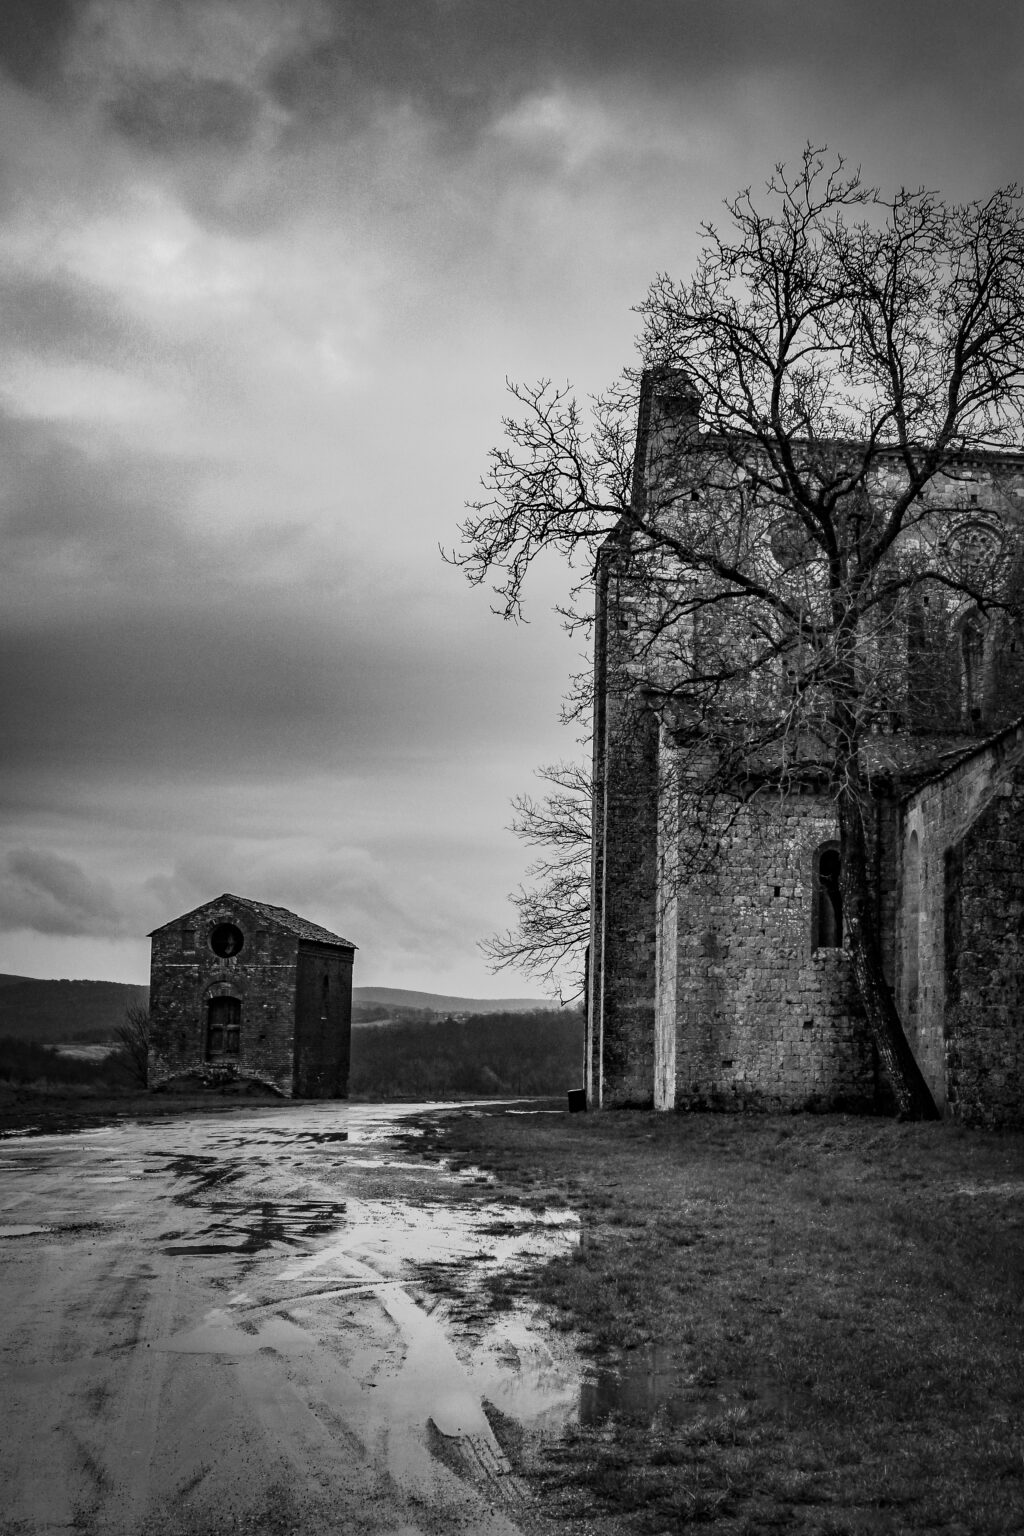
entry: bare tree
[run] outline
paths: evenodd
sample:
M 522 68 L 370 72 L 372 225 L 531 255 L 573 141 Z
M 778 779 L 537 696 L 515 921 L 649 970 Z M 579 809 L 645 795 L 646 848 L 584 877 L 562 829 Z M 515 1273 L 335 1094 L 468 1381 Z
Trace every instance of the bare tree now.
M 984 623 L 1015 611 L 1020 575 L 997 529 L 987 530 L 981 553 L 934 503 L 971 453 L 999 454 L 1020 442 L 1024 405 L 1024 218 L 1020 188 L 1011 185 L 975 202 L 950 206 L 932 191 L 903 189 L 889 199 L 809 145 L 794 173 L 777 166 L 761 209 L 747 191 L 726 202 L 726 227 L 704 226 L 704 249 L 689 281 L 658 277 L 642 305 L 644 363 L 674 383 L 675 409 L 632 461 L 630 433 L 641 377 L 629 371 L 611 394 L 595 402 L 587 427 L 568 389 L 512 387 L 526 415 L 505 421 L 506 444 L 493 451 L 483 499 L 471 505 L 456 558 L 473 582 L 491 581 L 505 617 L 519 617 L 527 572 L 540 551 L 554 547 L 581 571 L 567 623 L 586 622 L 582 593 L 606 544 L 631 607 L 627 688 L 670 725 L 680 756 L 680 781 L 712 852 L 726 806 L 741 804 L 763 785 L 815 782 L 832 794 L 840 830 L 844 919 L 862 1005 L 904 1115 L 935 1114 L 883 974 L 869 867 L 873 776 L 888 765 L 878 753 L 879 722 L 903 719 L 921 705 L 905 681 L 925 673 L 906 650 L 929 593 L 949 621 L 973 609 Z M 1017 499 L 1009 482 L 1000 493 L 1008 509 Z
M 114 1035 L 124 1054 L 131 1076 L 138 1085 L 144 1088 L 148 1086 L 148 1060 L 150 1040 L 150 1016 L 148 1008 L 141 1004 L 127 1004 L 123 1022 L 114 1028 Z
M 562 1002 L 577 998 L 583 991 L 585 958 L 590 922 L 589 875 L 591 835 L 591 788 L 589 774 L 577 764 L 561 763 L 539 769 L 536 776 L 550 787 L 540 799 L 527 794 L 514 797 L 511 829 L 527 846 L 545 850 L 526 870 L 527 883 L 510 897 L 517 914 L 516 927 L 480 943 L 495 972 L 513 967 L 545 984 L 554 985 Z

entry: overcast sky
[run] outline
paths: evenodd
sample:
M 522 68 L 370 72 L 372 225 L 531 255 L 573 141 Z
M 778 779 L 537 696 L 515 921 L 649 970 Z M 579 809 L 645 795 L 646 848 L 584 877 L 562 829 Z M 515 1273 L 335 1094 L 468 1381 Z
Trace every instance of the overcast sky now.
M 528 626 L 506 626 L 441 558 L 498 434 L 506 377 L 570 379 L 582 394 L 606 386 L 634 356 L 635 306 L 656 272 L 687 273 L 702 219 L 810 141 L 832 145 L 883 187 L 924 183 L 964 199 L 1022 174 L 1024 11 L 1018 5 L 938 0 L 320 0 L 4 0 L 0 10 L 0 523 L 3 848 L 0 857 L 0 972 L 147 980 L 149 929 L 226 890 L 289 906 L 358 944 L 356 981 L 485 996 L 535 991 L 518 976 L 489 976 L 475 941 L 511 921 L 506 899 L 530 857 L 506 830 L 510 801 L 538 765 L 582 750 L 558 718 L 560 695 L 580 656 L 550 614 L 557 572 L 538 582 Z

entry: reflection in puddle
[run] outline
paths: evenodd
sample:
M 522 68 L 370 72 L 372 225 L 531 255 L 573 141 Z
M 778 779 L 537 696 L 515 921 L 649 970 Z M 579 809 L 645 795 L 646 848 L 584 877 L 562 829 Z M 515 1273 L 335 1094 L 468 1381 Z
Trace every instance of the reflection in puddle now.
M 141 1212 L 160 1212 L 147 1234 L 157 1253 L 193 1262 L 193 1286 L 238 1287 L 226 1305 L 177 1318 L 178 1332 L 154 1342 L 174 1355 L 240 1356 L 238 1369 L 273 1383 L 275 1370 L 316 1370 L 355 1421 L 418 1432 L 429 1421 L 440 1436 L 469 1435 L 492 1447 L 483 1403 L 535 1433 L 554 1440 L 576 1425 L 595 1425 L 619 1418 L 677 1423 L 750 1400 L 778 1400 L 777 1388 L 695 1381 L 672 1359 L 638 1351 L 612 1367 L 579 1360 L 570 1339 L 549 1329 L 539 1309 L 518 1302 L 501 1311 L 493 1295 L 496 1274 L 527 1271 L 579 1246 L 580 1218 L 565 1206 L 536 1210 L 500 1201 L 480 1170 L 417 1161 L 409 1141 L 424 1131 L 406 1118 L 420 1109 L 352 1106 L 343 1110 L 283 1109 L 235 1116 L 218 1124 L 182 1120 L 175 1125 L 107 1127 L 77 1139 L 80 1174 L 99 1210 L 122 1210 L 108 1201 L 125 1193 Z M 70 1210 L 23 1206 L 18 1210 L 55 1226 L 0 1226 L 0 1239 L 65 1229 Z M 18 1166 L 35 1171 L 69 1156 L 56 1139 L 18 1150 Z
M 696 1414 L 692 1379 L 686 1372 L 666 1361 L 657 1349 L 639 1350 L 636 1357 L 614 1366 L 590 1370 L 581 1387 L 579 1409 L 580 1424 L 594 1425 L 619 1416 L 636 1421 L 651 1421 L 659 1414 L 671 1423 L 680 1423 Z
M 155 1341 L 154 1347 L 162 1350 L 194 1354 L 222 1354 L 235 1355 L 254 1354 L 267 1348 L 284 1355 L 307 1352 L 316 1347 L 316 1341 L 309 1333 L 286 1318 L 274 1316 L 263 1319 L 255 1329 L 241 1326 L 223 1309 L 215 1309 L 209 1313 L 201 1325 L 164 1339 Z
M 563 1346 L 554 1349 L 551 1333 L 535 1310 L 523 1307 L 490 1320 L 487 1330 L 471 1357 L 468 1370 L 474 1385 L 483 1399 L 530 1430 L 555 1439 L 580 1420 L 581 1369 L 575 1354 Z
M 790 1393 L 775 1379 L 754 1371 L 740 1379 L 703 1380 L 686 1371 L 655 1347 L 634 1351 L 628 1359 L 608 1366 L 590 1366 L 582 1383 L 579 1400 L 579 1424 L 598 1425 L 617 1418 L 651 1424 L 657 1418 L 673 1426 L 688 1423 L 696 1418 L 751 1404 L 767 1405 L 784 1413 L 793 1407 Z
M 521 1208 L 492 1202 L 469 1205 L 426 1202 L 363 1202 L 363 1209 L 383 1230 L 366 1245 L 392 1252 L 405 1270 L 428 1286 L 452 1294 L 479 1292 L 485 1272 L 540 1263 L 579 1245 L 579 1217 L 563 1208 L 524 1213 Z
M 161 1237 L 163 1253 L 170 1255 L 256 1254 L 275 1246 L 296 1247 L 313 1238 L 329 1235 L 345 1220 L 346 1204 L 320 1201 L 286 1202 L 263 1200 L 248 1202 L 211 1201 L 205 1207 L 214 1219 L 202 1227 L 163 1233 Z
M 776 1379 L 754 1374 L 735 1380 L 701 1381 L 655 1349 L 639 1350 L 628 1359 L 605 1365 L 587 1362 L 584 1366 L 562 1338 L 556 1340 L 534 1309 L 520 1307 L 490 1322 L 467 1367 L 475 1389 L 503 1414 L 547 1439 L 558 1439 L 575 1427 L 599 1427 L 622 1419 L 651 1426 L 656 1422 L 677 1426 L 751 1405 L 767 1406 L 783 1415 L 793 1410 L 792 1396 Z

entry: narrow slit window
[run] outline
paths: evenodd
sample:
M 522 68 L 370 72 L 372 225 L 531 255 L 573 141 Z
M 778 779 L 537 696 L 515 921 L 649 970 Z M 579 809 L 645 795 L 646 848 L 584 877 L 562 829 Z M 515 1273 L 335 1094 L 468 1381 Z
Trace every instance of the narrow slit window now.
M 961 631 L 961 648 L 964 704 L 966 717 L 973 722 L 980 720 L 982 712 L 983 678 L 985 639 L 981 619 L 971 614 L 963 623 Z
M 918 1004 L 919 984 L 921 913 L 921 862 L 919 838 L 916 830 L 911 833 L 905 856 L 903 901 L 905 930 L 904 936 L 905 950 L 906 1003 L 909 1014 L 916 1014 Z
M 819 849 L 816 855 L 813 888 L 813 923 L 812 944 L 813 950 L 841 948 L 843 943 L 842 899 L 841 882 L 841 857 L 837 846 L 830 844 Z

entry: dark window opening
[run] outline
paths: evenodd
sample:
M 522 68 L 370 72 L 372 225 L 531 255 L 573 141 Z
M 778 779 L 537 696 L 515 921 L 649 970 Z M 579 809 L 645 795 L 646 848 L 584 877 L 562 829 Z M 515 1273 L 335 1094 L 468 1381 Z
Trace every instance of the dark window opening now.
M 961 631 L 961 647 L 965 712 L 972 722 L 978 722 L 982 713 L 983 676 L 985 641 L 984 631 L 980 617 L 972 614 L 964 622 Z
M 950 1003 L 958 1003 L 961 997 L 960 958 L 962 939 L 962 918 L 963 842 L 946 848 L 944 856 L 944 954 L 946 1000 Z
M 919 838 L 915 829 L 910 835 L 905 854 L 903 888 L 905 989 L 907 1012 L 915 1015 L 918 1003 L 921 925 L 921 859 Z
M 228 997 L 215 997 L 208 1002 L 206 1060 L 237 1058 L 240 1050 L 241 1003 L 239 999 Z
M 839 849 L 832 845 L 826 845 L 817 853 L 813 894 L 812 946 L 814 950 L 825 948 L 841 948 L 843 943 L 842 920 L 841 861 Z
M 330 982 L 329 977 L 326 973 L 322 979 L 321 1014 L 321 1019 L 327 1019 L 329 1011 L 330 995 Z
M 226 958 L 238 954 L 244 946 L 244 937 L 240 929 L 234 924 L 227 922 L 223 922 L 215 925 L 210 934 L 210 947 L 219 957 Z

